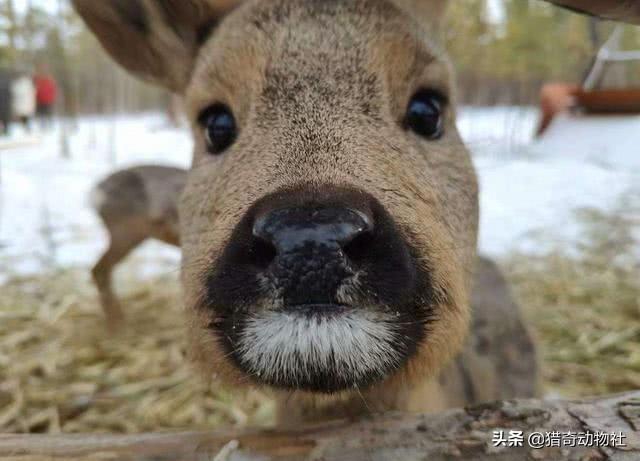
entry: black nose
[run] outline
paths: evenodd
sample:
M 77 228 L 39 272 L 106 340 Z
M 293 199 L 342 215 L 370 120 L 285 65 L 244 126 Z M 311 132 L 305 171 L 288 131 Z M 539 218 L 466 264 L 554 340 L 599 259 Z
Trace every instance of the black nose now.
M 332 309 L 316 310 L 317 307 L 345 306 L 351 308 L 379 305 L 390 306 L 409 306 L 416 292 L 422 289 L 418 282 L 428 279 L 428 275 L 420 276 L 411 248 L 390 214 L 376 198 L 360 190 L 325 185 L 321 187 L 302 186 L 280 190 L 259 199 L 243 214 L 231 233 L 222 251 L 208 271 L 206 281 L 206 294 L 207 304 L 226 314 L 231 326 L 243 315 L 255 309 L 285 310 L 302 306 L 313 309 L 314 316 L 319 312 L 331 314 Z
M 363 213 L 345 208 L 326 208 L 322 209 L 306 208 L 295 208 L 274 211 L 257 219 L 253 227 L 253 235 L 267 243 L 272 245 L 277 255 L 286 254 L 306 246 L 335 249 L 344 249 L 359 236 L 372 231 L 373 227 L 370 218 Z
M 367 241 L 373 231 L 373 221 L 366 213 L 348 208 L 332 207 L 301 207 L 276 210 L 260 216 L 255 220 L 252 231 L 253 236 L 256 240 L 254 247 L 254 258 L 261 263 L 282 294 L 286 304 L 321 304 L 334 303 L 337 290 L 343 281 L 353 273 L 359 257 L 367 245 Z

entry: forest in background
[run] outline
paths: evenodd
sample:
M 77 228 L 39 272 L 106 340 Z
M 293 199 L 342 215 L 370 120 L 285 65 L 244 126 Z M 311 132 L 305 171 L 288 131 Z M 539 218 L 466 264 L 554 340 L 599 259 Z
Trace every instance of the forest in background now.
M 580 84 L 586 75 L 601 45 L 606 41 L 613 30 L 614 24 L 574 13 L 538 0 L 451 0 L 446 41 L 458 74 L 460 96 L 463 103 L 485 105 L 510 104 L 536 104 L 541 84 L 552 81 L 559 81 Z M 640 66 L 636 63 L 612 64 L 605 77 L 608 86 L 640 85 Z M 622 44 L 624 49 L 640 49 L 640 27 L 626 26 L 623 35 Z M 501 18 L 490 14 L 489 4 L 501 4 Z
M 537 0 L 457 0 L 450 2 L 449 21 L 446 30 L 446 42 L 457 70 L 461 101 L 466 104 L 488 105 L 505 104 L 535 104 L 542 83 L 556 80 L 578 83 L 582 80 L 595 54 L 612 30 L 613 25 L 566 11 Z M 65 97 L 59 109 L 68 114 L 134 112 L 165 107 L 170 99 L 167 94 L 132 79 L 112 63 L 72 10 L 68 0 L 22 0 L 19 10 L 15 0 L 0 0 L 0 68 L 30 70 L 38 63 L 47 62 L 60 83 Z M 640 27 L 627 26 L 623 41 L 628 48 L 640 48 Z M 627 66 L 618 70 L 618 82 L 640 75 L 640 67 Z

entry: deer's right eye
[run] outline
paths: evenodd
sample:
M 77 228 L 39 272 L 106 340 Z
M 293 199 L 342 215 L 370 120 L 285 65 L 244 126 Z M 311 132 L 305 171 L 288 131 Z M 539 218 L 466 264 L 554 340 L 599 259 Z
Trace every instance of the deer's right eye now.
M 408 106 L 405 118 L 405 126 L 417 134 L 429 140 L 435 140 L 440 138 L 443 134 L 443 106 L 444 98 L 436 92 L 428 90 L 423 90 L 414 95 Z
M 217 104 L 205 110 L 199 117 L 199 122 L 205 130 L 205 137 L 208 149 L 210 153 L 216 155 L 222 153 L 233 144 L 237 136 L 237 128 L 234 116 L 226 106 L 221 104 Z

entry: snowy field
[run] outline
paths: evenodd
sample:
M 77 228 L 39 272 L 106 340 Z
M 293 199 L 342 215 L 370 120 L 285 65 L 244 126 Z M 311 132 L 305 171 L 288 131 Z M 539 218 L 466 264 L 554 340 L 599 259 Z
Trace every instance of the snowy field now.
M 484 141 L 466 128 L 492 123 L 485 110 L 466 110 L 461 119 L 461 131 L 473 153 L 481 184 L 481 206 L 480 249 L 487 254 L 498 257 L 514 250 L 526 253 L 557 247 L 571 247 L 580 240 L 583 228 L 576 218 L 576 211 L 586 209 L 609 211 L 618 209 L 626 199 L 632 205 L 629 209 L 639 209 L 640 201 L 640 116 L 592 116 L 580 118 L 561 116 L 556 119 L 541 140 L 530 140 L 536 120 L 535 111 L 526 111 L 518 118 L 516 109 L 504 111 L 491 109 L 499 128 L 501 117 L 506 117 L 502 140 L 495 138 Z M 633 216 L 631 221 L 639 224 L 634 230 L 637 238 L 640 228 L 640 216 Z M 521 123 L 508 122 L 514 117 Z
M 187 167 L 190 160 L 191 143 L 187 132 L 169 127 L 162 115 L 146 115 L 131 117 L 103 118 L 84 118 L 68 138 L 69 159 L 62 156 L 63 145 L 60 126 L 53 132 L 28 138 L 32 144 L 6 150 L 0 148 L 0 276 L 7 273 L 27 274 L 57 267 L 93 265 L 106 246 L 107 236 L 89 204 L 89 193 L 93 185 L 115 169 L 138 164 L 154 163 Z M 179 251 L 160 243 L 148 242 L 136 251 L 137 269 L 155 271 L 178 270 Z M 21 139 L 25 136 L 16 131 L 15 137 Z
M 640 117 L 596 119 L 578 123 L 561 119 L 553 126 L 544 142 L 532 143 L 531 137 L 537 119 L 535 110 L 528 108 L 467 108 L 460 112 L 459 128 L 472 151 L 480 175 L 482 212 L 480 244 L 482 252 L 498 257 L 514 250 L 537 251 L 544 245 L 539 236 L 544 234 L 549 244 L 570 244 L 580 238 L 580 229 L 575 220 L 575 210 L 586 207 L 609 209 L 640 185 Z M 0 141 L 0 278 L 8 273 L 28 274 L 52 267 L 85 266 L 93 264 L 106 244 L 106 236 L 88 204 L 88 193 L 94 183 L 116 168 L 145 163 L 157 163 L 187 167 L 192 145 L 187 132 L 169 127 L 162 115 L 149 115 L 109 118 L 83 118 L 69 136 L 64 149 L 60 127 L 48 134 L 28 136 L 16 132 L 12 139 Z M 145 271 L 178 270 L 178 250 L 150 241 L 135 253 Z M 572 138 L 567 141 L 567 127 L 571 127 Z M 61 156 L 66 149 L 70 157 Z

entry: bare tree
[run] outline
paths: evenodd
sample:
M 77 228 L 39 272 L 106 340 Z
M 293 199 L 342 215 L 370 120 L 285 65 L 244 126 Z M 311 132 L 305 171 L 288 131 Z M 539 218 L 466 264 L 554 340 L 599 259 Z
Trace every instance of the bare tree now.
M 7 34 L 10 48 L 11 50 L 10 59 L 14 61 L 17 51 L 17 21 L 15 10 L 14 0 L 6 0 L 5 8 L 6 10 L 6 15 L 8 22 Z

